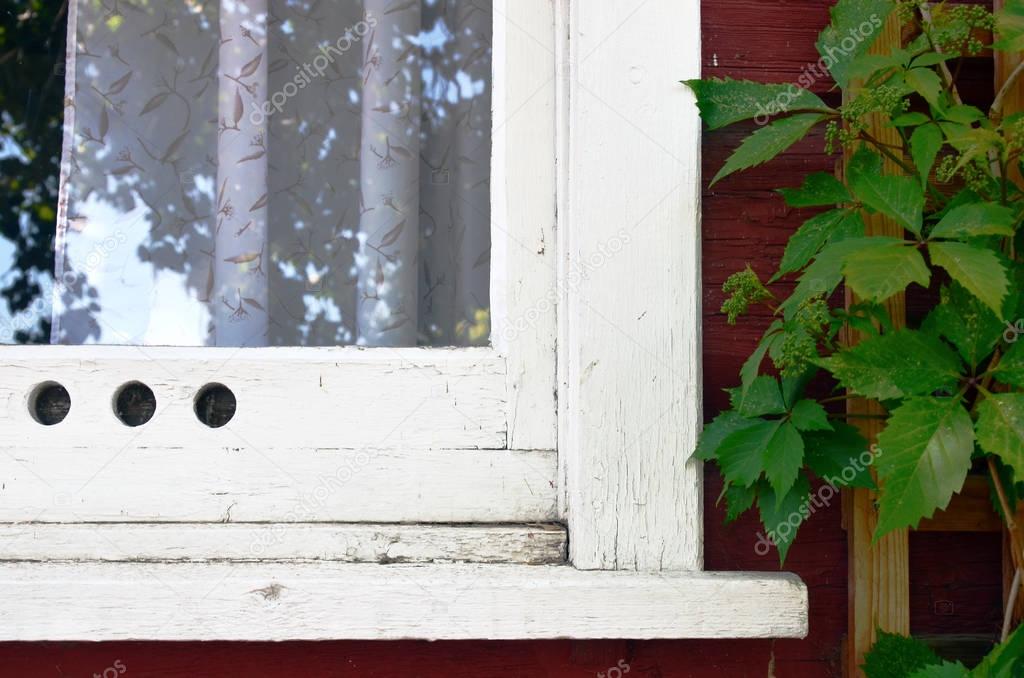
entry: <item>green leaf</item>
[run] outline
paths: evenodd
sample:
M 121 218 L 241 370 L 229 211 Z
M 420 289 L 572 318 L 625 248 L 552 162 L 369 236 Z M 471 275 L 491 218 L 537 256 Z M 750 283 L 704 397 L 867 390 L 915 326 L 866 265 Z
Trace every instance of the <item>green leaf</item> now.
M 900 239 L 881 237 L 872 237 L 870 246 L 861 249 L 846 258 L 843 269 L 848 286 L 862 298 L 869 301 L 881 302 L 898 293 L 903 292 L 910 283 L 915 283 L 927 288 L 929 284 L 931 273 L 920 252 Z
M 1006 329 L 1006 335 L 1014 337 L 1014 343 L 1000 361 L 993 372 L 997 380 L 1002 383 L 1024 389 L 1024 343 L 1018 341 L 1015 327 L 1012 331 Z
M 825 408 L 820 404 L 813 400 L 805 399 L 796 403 L 791 412 L 791 420 L 794 426 L 799 430 L 803 432 L 812 431 L 830 431 L 834 429 L 829 422 Z
M 913 68 L 905 73 L 906 82 L 931 105 L 937 108 L 942 108 L 943 83 L 935 71 L 929 68 Z
M 857 57 L 851 61 L 847 70 L 847 76 L 852 80 L 861 80 L 866 82 L 877 76 L 885 76 L 891 69 L 904 67 L 901 50 L 888 55 L 864 54 Z
M 933 242 L 928 245 L 933 264 L 946 269 L 950 276 L 987 305 L 999 318 L 1003 318 L 1002 304 L 1009 288 L 1008 276 L 1003 264 L 992 250 L 957 242 Z
M 847 89 L 850 84 L 850 68 L 853 61 L 868 52 L 881 33 L 881 29 L 888 17 L 895 8 L 895 3 L 890 0 L 839 0 L 831 11 L 831 23 L 821 34 L 816 44 L 819 53 L 840 89 Z
M 912 158 L 917 169 L 922 186 L 926 186 L 932 169 L 944 142 L 944 137 L 940 128 L 935 125 L 929 124 L 918 127 L 911 136 L 910 143 Z
M 779 272 L 780 276 L 802 269 L 819 252 L 826 243 L 837 242 L 862 236 L 865 231 L 865 225 L 859 212 L 848 210 L 832 210 L 811 218 L 802 225 L 790 238 L 783 256 Z
M 744 513 L 753 507 L 754 502 L 757 496 L 756 488 L 750 487 L 744 487 L 733 485 L 729 485 L 724 490 L 722 494 L 726 502 L 726 517 L 725 522 L 730 523 L 735 521 Z
M 992 354 L 1004 331 L 1004 325 L 987 306 L 956 282 L 941 290 L 940 302 L 931 312 L 922 325 L 922 329 L 935 336 L 943 336 L 954 345 L 966 363 L 973 369 Z
M 765 451 L 764 462 L 765 475 L 778 497 L 786 495 L 793 485 L 803 465 L 804 455 L 804 442 L 799 432 L 792 423 L 786 422 L 780 426 L 770 441 Z
M 889 176 L 882 173 L 883 164 L 880 156 L 862 146 L 851 159 L 848 165 L 848 175 L 850 187 L 857 198 L 867 206 L 890 217 L 915 234 L 920 234 L 922 226 L 924 202 L 924 192 L 921 184 L 910 176 Z
M 875 534 L 876 539 L 893 530 L 905 527 L 916 527 L 921 519 L 932 516 L 936 509 L 945 509 L 954 493 L 960 491 L 970 467 L 974 444 L 974 432 L 971 417 L 956 398 L 917 397 L 908 399 L 892 412 L 885 429 L 878 437 L 879 451 L 875 463 L 882 487 L 879 505 L 879 519 Z
M 952 55 L 946 54 L 942 54 L 935 52 L 928 52 L 918 57 L 914 58 L 910 65 L 913 68 L 925 68 L 947 62 L 955 57 Z
M 785 404 L 778 382 L 774 377 L 766 376 L 759 376 L 750 383 L 749 387 L 729 390 L 732 405 L 734 409 L 744 416 L 749 417 L 784 414 L 788 409 Z
M 858 344 L 820 360 L 820 364 L 831 372 L 842 386 L 864 397 L 881 400 L 894 399 L 917 395 L 928 395 L 934 392 L 954 389 L 961 372 L 960 362 L 955 353 L 939 340 L 925 333 L 911 330 L 902 330 L 897 332 L 870 338 Z
M 729 410 L 721 414 L 705 426 L 695 452 L 695 456 L 702 461 L 709 461 L 715 458 L 722 441 L 731 433 L 748 428 L 757 424 L 759 420 L 744 417 L 734 410 Z
M 827 117 L 823 115 L 813 113 L 809 114 L 799 114 L 777 120 L 750 135 L 730 157 L 723 168 L 717 174 L 711 183 L 713 185 L 733 173 L 759 165 L 769 161 L 803 138 L 813 127 Z
M 1018 0 L 1008 0 L 1000 11 L 995 13 L 997 24 L 997 32 L 1000 38 L 994 45 L 996 49 L 1008 51 L 1019 51 L 1024 50 L 1024 4 Z
M 942 661 L 929 646 L 918 640 L 908 637 L 879 630 L 877 640 L 865 657 L 865 663 L 861 666 L 867 678 L 903 678 L 918 670 L 930 665 L 938 665 Z
M 844 263 L 851 254 L 875 246 L 879 238 L 875 237 L 860 237 L 832 243 L 825 247 L 805 270 L 795 290 L 780 306 L 787 319 L 791 319 L 793 315 L 805 301 L 816 296 L 830 296 L 842 280 Z
M 765 356 L 775 342 L 781 340 L 783 325 L 782 321 L 776 320 L 768 328 L 753 353 L 744 363 L 740 371 L 742 389 L 745 392 L 759 375 L 760 366 Z
M 993 203 L 976 203 L 957 207 L 946 214 L 930 233 L 932 238 L 957 239 L 992 235 L 997 236 L 1013 236 L 1015 219 L 1013 211 L 1009 208 Z
M 757 481 L 764 469 L 765 451 L 782 424 L 781 420 L 772 421 L 758 420 L 752 426 L 729 433 L 719 446 L 717 452 L 717 459 L 723 475 L 729 483 L 748 487 Z
M 791 410 L 803 396 L 807 386 L 820 370 L 816 365 L 807 369 L 803 372 L 794 376 L 786 376 L 781 379 L 781 388 L 783 399 L 786 405 L 787 410 Z
M 979 445 L 984 451 L 997 456 L 1007 465 L 1012 468 L 1016 477 L 1024 477 L 1024 394 L 1012 393 L 1008 394 L 989 394 L 978 404 L 978 420 L 976 426 L 976 432 Z
M 942 111 L 941 117 L 945 120 L 966 125 L 971 125 L 976 122 L 987 119 L 987 116 L 981 110 L 974 106 L 964 105 L 956 105 Z
M 829 107 L 818 97 L 810 91 L 792 85 L 776 84 L 767 84 L 729 79 L 708 79 L 704 80 L 691 80 L 683 82 L 695 93 L 702 118 L 711 131 L 745 120 L 755 120 L 760 124 L 766 123 L 769 117 L 790 111 L 813 109 L 828 111 Z
M 910 674 L 909 678 L 967 678 L 970 674 L 965 666 L 959 662 L 951 662 L 943 661 L 941 664 L 929 665 Z
M 1020 678 L 1024 673 L 1024 625 L 1020 625 L 1005 641 L 994 648 L 969 675 L 978 678 Z
M 804 433 L 805 455 L 805 463 L 816 476 L 834 487 L 857 487 L 869 489 L 877 489 L 869 468 L 875 455 L 869 448 L 867 441 L 856 428 L 844 423 L 835 423 L 835 431 L 821 431 Z
M 806 477 L 801 474 L 785 496 L 778 498 L 770 486 L 765 483 L 759 486 L 758 505 L 762 522 L 766 529 L 768 539 L 779 551 L 780 565 L 784 563 L 786 556 L 800 526 L 809 516 L 810 485 Z
M 844 185 L 831 174 L 820 172 L 807 175 L 802 186 L 798 188 L 788 188 L 779 190 L 788 206 L 796 208 L 828 206 L 851 201 L 852 198 Z
M 892 125 L 895 127 L 906 127 L 922 125 L 930 122 L 930 118 L 926 114 L 915 112 L 903 114 L 892 120 Z

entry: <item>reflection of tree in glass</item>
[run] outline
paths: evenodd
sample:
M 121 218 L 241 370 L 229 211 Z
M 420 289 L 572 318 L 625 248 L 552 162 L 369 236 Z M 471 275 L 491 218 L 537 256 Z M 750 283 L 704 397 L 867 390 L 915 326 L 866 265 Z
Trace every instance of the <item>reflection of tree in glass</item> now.
M 54 259 L 53 251 L 62 132 L 63 73 L 60 66 L 64 60 L 67 3 L 50 0 L 7 0 L 0 12 L 0 237 L 0 252 L 13 246 L 13 264 L 10 271 L 0 271 L 0 292 L 12 315 L 26 318 L 26 322 L 17 324 L 14 340 L 21 343 L 45 343 L 49 341 L 49 317 L 47 312 L 28 314 L 28 310 L 49 308 L 43 291 L 52 275 Z
M 360 166 L 391 152 L 387 143 L 371 149 L 361 148 L 361 127 L 366 124 L 362 102 L 365 34 L 333 57 L 327 69 L 311 78 L 305 65 L 365 20 L 362 3 L 336 3 L 319 0 L 270 0 L 269 92 L 288 94 L 283 106 L 271 115 L 267 137 L 249 139 L 241 156 L 268 159 L 269 179 L 264 204 L 269 211 L 269 242 L 259 252 L 219 253 L 214 245 L 218 229 L 244 232 L 249 205 L 237 205 L 218 196 L 218 137 L 255 107 L 239 78 L 240 107 L 233 116 L 217 109 L 218 80 L 233 75 L 220 72 L 217 3 L 79 0 L 75 156 L 72 163 L 67 258 L 100 292 L 102 305 L 73 287 L 66 296 L 58 335 L 61 342 L 166 342 L 167 317 L 194 327 L 173 342 L 208 344 L 202 310 L 224 302 L 270 316 L 269 345 L 336 345 L 356 342 L 361 217 Z M 412 253 L 418 266 L 418 343 L 430 345 L 486 343 L 489 299 L 490 3 L 485 0 L 433 0 L 423 3 L 421 33 L 405 40 L 424 82 L 420 148 L 407 159 L 420 164 L 419 253 Z M 226 302 L 215 293 L 214 268 L 229 253 L 245 273 L 269 278 L 267 308 L 234 297 Z M 387 228 L 366 244 L 381 247 L 396 236 Z M 126 243 L 109 251 L 99 243 L 111 240 Z M 177 291 L 167 289 L 169 272 Z

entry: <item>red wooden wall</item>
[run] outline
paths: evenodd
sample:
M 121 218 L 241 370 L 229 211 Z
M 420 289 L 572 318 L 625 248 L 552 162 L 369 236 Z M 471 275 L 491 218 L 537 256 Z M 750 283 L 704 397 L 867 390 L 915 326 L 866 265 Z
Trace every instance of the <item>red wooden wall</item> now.
M 261 644 L 207 643 L 0 644 L 0 676 L 175 676 L 317 676 L 401 678 L 456 676 L 480 678 L 628 676 L 634 678 L 778 676 L 808 678 L 840 675 L 841 644 L 846 622 L 846 540 L 838 503 L 812 516 L 792 550 L 786 568 L 799 574 L 810 588 L 811 632 L 806 640 L 755 641 L 421 642 L 376 643 L 356 642 Z M 748 263 L 768 274 L 780 257 L 786 238 L 807 216 L 787 210 L 771 189 L 796 184 L 806 172 L 832 169 L 834 161 L 821 156 L 822 139 L 805 142 L 770 167 L 735 177 L 704 193 L 704 355 L 706 414 L 709 418 L 727 403 L 722 389 L 734 385 L 740 364 L 757 341 L 764 319 L 729 327 L 717 311 L 722 301 L 719 287 L 726 277 Z M 813 44 L 832 0 L 703 0 L 703 44 L 705 75 L 792 83 L 817 58 Z M 999 620 L 999 537 L 983 534 L 968 538 L 933 534 L 912 540 L 911 553 L 915 571 L 912 622 L 916 633 L 990 631 Z M 712 570 L 777 570 L 776 554 L 756 554 L 758 524 L 751 518 L 723 527 L 721 512 L 713 505 L 721 485 L 716 472 L 709 468 L 706 486 L 706 564 Z M 705 175 L 711 176 L 740 138 L 738 131 L 710 134 L 705 142 Z M 981 96 L 992 89 L 982 67 L 970 86 Z M 813 89 L 825 95 L 832 83 L 820 81 Z

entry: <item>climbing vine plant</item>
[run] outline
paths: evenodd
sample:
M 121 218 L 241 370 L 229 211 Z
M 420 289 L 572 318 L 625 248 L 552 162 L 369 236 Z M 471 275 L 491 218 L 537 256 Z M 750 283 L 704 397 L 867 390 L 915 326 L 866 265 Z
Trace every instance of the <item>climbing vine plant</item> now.
M 847 159 L 842 178 L 820 173 L 808 175 L 802 185 L 779 190 L 787 206 L 816 211 L 790 238 L 777 273 L 764 280 L 748 267 L 727 279 L 723 311 L 733 325 L 755 305 L 766 306 L 774 319 L 743 367 L 728 410 L 706 426 L 698 450 L 699 458 L 717 463 L 725 480 L 723 495 L 729 521 L 755 508 L 782 561 L 813 505 L 812 482 L 816 477 L 829 486 L 877 489 L 879 517 L 875 537 L 910 526 L 946 507 L 975 464 L 990 473 L 998 510 L 1009 520 L 1018 565 L 1023 559 L 1021 534 L 1008 509 L 1024 491 L 1024 333 L 1024 263 L 1022 257 L 1024 210 L 1024 112 L 1006 110 L 1007 93 L 1022 84 L 1018 67 L 988 111 L 961 101 L 957 87 L 960 59 L 988 49 L 1024 52 L 1024 0 L 1012 0 L 996 15 L 980 6 L 900 0 L 839 0 L 817 44 L 820 63 L 844 94 L 842 106 L 832 107 L 808 89 L 816 69 L 806 70 L 798 84 L 778 85 L 719 79 L 688 81 L 709 130 L 753 120 L 759 126 L 732 154 L 712 182 L 769 161 L 817 129 L 825 138 L 825 153 L 843 150 Z M 841 404 L 849 397 L 879 401 L 885 425 L 874 446 L 864 439 Z M 903 329 L 885 301 L 917 286 L 932 305 L 922 322 Z M 895 12 L 906 27 L 906 45 L 882 54 L 870 48 Z M 867 234 L 865 216 L 880 213 L 901 227 L 901 237 Z M 834 392 L 820 398 L 822 377 L 830 377 Z M 871 133 L 881 124 L 894 132 L 883 141 Z M 837 292 L 843 285 L 855 295 L 850 305 Z M 978 36 L 998 35 L 994 46 Z

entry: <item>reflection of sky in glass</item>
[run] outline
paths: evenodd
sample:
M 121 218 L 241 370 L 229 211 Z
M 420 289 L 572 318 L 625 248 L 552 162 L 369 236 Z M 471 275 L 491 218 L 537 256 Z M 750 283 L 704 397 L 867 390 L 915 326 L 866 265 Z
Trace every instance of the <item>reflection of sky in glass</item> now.
M 207 63 L 218 42 L 216 11 L 194 4 L 191 12 L 126 13 L 119 24 L 99 20 L 91 0 L 80 0 L 79 92 L 76 110 L 76 171 L 64 257 L 74 284 L 58 295 L 65 342 L 207 344 L 211 315 L 208 294 L 218 207 L 217 138 L 216 68 Z M 357 43 L 270 117 L 269 251 L 261 272 L 271 283 L 271 343 L 324 345 L 353 343 L 359 251 L 385 236 L 360 234 L 360 165 L 368 149 L 360 149 L 361 85 L 365 44 Z M 486 314 L 489 240 L 489 133 L 490 15 L 469 2 L 424 2 L 422 31 L 399 40 L 420 48 L 423 109 L 419 266 L 419 344 L 461 344 L 472 328 L 479 341 L 481 312 Z M 272 27 L 269 66 L 271 92 L 281 91 L 317 53 L 363 19 L 360 9 L 293 0 L 271 0 L 272 13 L 280 20 Z M 126 87 L 119 80 L 128 69 L 134 73 Z M 387 113 L 402 114 L 397 103 Z M 180 136 L 185 115 L 188 134 Z

